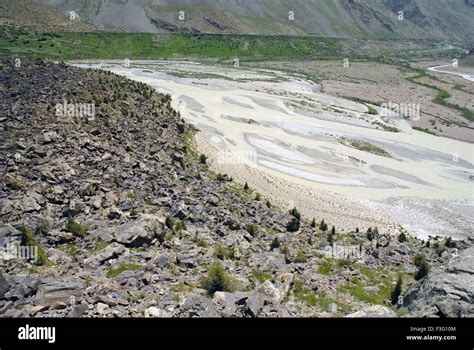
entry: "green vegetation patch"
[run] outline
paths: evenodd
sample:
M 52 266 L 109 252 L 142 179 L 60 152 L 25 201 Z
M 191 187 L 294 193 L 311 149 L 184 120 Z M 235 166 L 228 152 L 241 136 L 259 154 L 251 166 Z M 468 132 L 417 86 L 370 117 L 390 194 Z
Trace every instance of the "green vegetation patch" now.
M 390 153 L 383 149 L 379 147 L 368 142 L 359 140 L 342 138 L 343 142 L 344 143 L 349 145 L 352 147 L 362 151 L 374 154 L 381 156 L 390 158 L 392 157 Z
M 137 264 L 129 263 L 122 263 L 116 268 L 109 270 L 106 275 L 107 277 L 112 278 L 117 276 L 121 273 L 125 271 L 135 271 L 141 268 L 141 266 Z

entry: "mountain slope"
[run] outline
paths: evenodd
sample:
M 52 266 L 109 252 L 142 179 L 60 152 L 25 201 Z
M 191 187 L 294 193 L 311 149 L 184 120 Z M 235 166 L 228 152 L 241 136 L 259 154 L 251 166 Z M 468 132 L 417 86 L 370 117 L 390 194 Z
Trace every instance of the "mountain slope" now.
M 88 31 L 93 29 L 93 27 L 87 24 L 76 21 L 71 21 L 67 15 L 55 9 L 34 0 L 2 0 L 0 3 L 0 24 L 13 24 L 30 28 L 42 31 Z
M 406 38 L 435 38 L 462 41 L 471 41 L 474 30 L 474 5 L 471 0 L 365 0 L 361 1 L 347 0 L 203 0 L 147 0 L 121 1 L 107 0 L 102 2 L 69 0 L 40 0 L 44 3 L 64 11 L 74 10 L 80 13 L 82 17 L 100 28 L 108 28 L 113 27 L 127 31 L 159 32 L 184 30 L 194 32 L 217 33 L 256 34 L 315 35 L 341 37 L 401 39 Z M 185 20 L 179 20 L 179 11 L 185 11 Z M 289 19 L 290 10 L 294 12 L 294 20 Z M 398 19 L 399 11 L 403 11 L 403 20 Z

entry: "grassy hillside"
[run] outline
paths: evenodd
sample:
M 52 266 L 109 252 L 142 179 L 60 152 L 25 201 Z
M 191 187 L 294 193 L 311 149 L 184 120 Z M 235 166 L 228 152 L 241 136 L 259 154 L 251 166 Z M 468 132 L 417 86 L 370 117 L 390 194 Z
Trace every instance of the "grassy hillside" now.
M 0 55 L 15 55 L 21 57 L 39 57 L 55 59 L 109 59 L 113 58 L 148 59 L 183 57 L 194 57 L 228 59 L 237 57 L 243 60 L 290 59 L 332 59 L 336 58 L 385 59 L 387 55 L 397 58 L 415 57 L 420 54 L 433 57 L 435 51 L 439 55 L 453 55 L 452 50 L 440 50 L 439 46 L 444 44 L 434 41 L 408 42 L 386 42 L 382 41 L 360 42 L 356 40 L 316 37 L 275 36 L 227 35 L 196 34 L 109 33 L 105 32 L 79 33 L 70 32 L 54 33 L 33 32 L 13 26 L 0 26 Z

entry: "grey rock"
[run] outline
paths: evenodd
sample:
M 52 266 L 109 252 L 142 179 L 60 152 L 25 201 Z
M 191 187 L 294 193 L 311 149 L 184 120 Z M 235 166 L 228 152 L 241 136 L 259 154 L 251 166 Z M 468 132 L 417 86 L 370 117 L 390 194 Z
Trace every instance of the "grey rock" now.
M 153 217 L 143 217 L 137 220 L 131 221 L 124 224 L 119 227 L 115 233 L 115 238 L 118 242 L 123 244 L 128 247 L 141 247 L 145 245 L 150 245 L 153 240 L 162 230 L 164 221 L 152 216 Z
M 453 258 L 447 263 L 446 268 L 438 268 L 434 269 L 425 277 L 419 281 L 415 282 L 406 292 L 403 299 L 403 305 L 414 314 L 420 316 L 431 316 L 460 317 L 462 313 L 464 315 L 474 314 L 474 247 L 472 246 L 460 251 L 458 256 Z
M 79 305 L 77 305 L 73 306 L 71 311 L 68 313 L 67 317 L 77 318 L 83 316 L 89 309 L 87 305 L 83 304 Z
M 175 315 L 175 316 L 180 317 L 210 317 L 215 318 L 220 316 L 214 304 L 211 300 L 206 297 L 198 295 L 190 295 L 185 301 L 179 308 Z
M 251 317 L 258 317 L 258 316 L 262 310 L 265 304 L 265 297 L 266 296 L 261 293 L 257 292 L 254 292 L 250 293 L 246 302 L 246 309 Z
M 0 298 L 2 298 L 9 289 L 10 285 L 9 284 L 4 277 L 3 274 L 0 273 Z
M 49 277 L 42 280 L 42 282 L 38 289 L 38 292 L 36 298 L 38 304 L 45 305 L 52 305 L 55 303 L 60 302 L 69 303 L 71 296 L 79 297 L 82 295 L 84 288 L 84 282 L 81 280 L 76 278 L 74 279 L 65 279 L 63 278 L 57 279 Z
M 337 312 L 338 309 L 337 304 L 333 303 L 331 303 L 330 305 L 329 303 L 328 310 L 329 312 L 333 313 Z
M 215 305 L 216 305 L 220 312 L 223 317 L 235 317 L 242 316 L 239 310 L 246 302 L 248 298 L 248 293 L 244 293 L 240 292 L 236 293 L 220 292 L 221 291 L 214 293 L 213 301 Z
M 96 261 L 101 264 L 102 264 L 111 259 L 113 259 L 117 258 L 126 251 L 126 249 L 123 245 L 116 243 L 112 243 L 94 255 L 88 258 L 85 262 L 90 261 Z
M 176 258 L 176 263 L 179 265 L 184 265 L 189 268 L 191 268 L 195 266 L 196 265 L 193 259 L 187 255 L 185 254 L 178 254 Z
M 156 261 L 156 265 L 160 268 L 162 269 L 166 267 L 168 265 L 169 261 L 169 259 L 165 256 L 160 256 Z
M 265 296 L 265 300 L 273 305 L 277 305 L 281 303 L 284 299 L 288 293 L 290 289 L 293 282 L 293 275 L 290 273 L 284 273 L 276 278 L 275 284 L 268 280 L 264 281 L 256 290 Z
M 285 258 L 285 255 L 280 253 L 253 253 L 250 258 L 250 265 L 261 271 L 275 273 L 279 274 L 283 272 L 288 272 L 288 269 Z
M 38 287 L 40 283 L 40 279 L 38 275 L 21 275 L 7 276 L 5 277 L 8 282 L 12 287 L 4 295 L 5 298 L 14 300 L 26 298 L 36 294 Z

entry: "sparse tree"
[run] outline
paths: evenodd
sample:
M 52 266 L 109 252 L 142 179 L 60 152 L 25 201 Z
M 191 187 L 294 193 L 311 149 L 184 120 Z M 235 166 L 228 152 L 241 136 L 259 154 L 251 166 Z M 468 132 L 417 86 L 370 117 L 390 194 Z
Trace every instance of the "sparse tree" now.
M 422 279 L 424 277 L 429 274 L 430 269 L 429 264 L 426 259 L 426 257 L 422 254 L 417 254 L 414 258 L 414 263 L 416 264 L 414 265 L 418 267 L 418 270 L 415 275 L 415 279 L 418 280 Z
M 274 248 L 275 249 L 280 248 L 281 244 L 279 240 L 278 241 L 278 237 L 275 237 L 271 243 L 271 250 L 272 252 Z
M 301 221 L 301 215 L 295 206 L 294 208 L 290 210 L 290 214 L 295 217 L 298 221 Z
M 319 226 L 319 227 L 321 231 L 326 232 L 328 228 L 327 222 L 326 224 L 323 218 Z
M 401 243 L 406 242 L 408 240 L 406 234 L 402 231 L 398 237 L 398 241 Z

